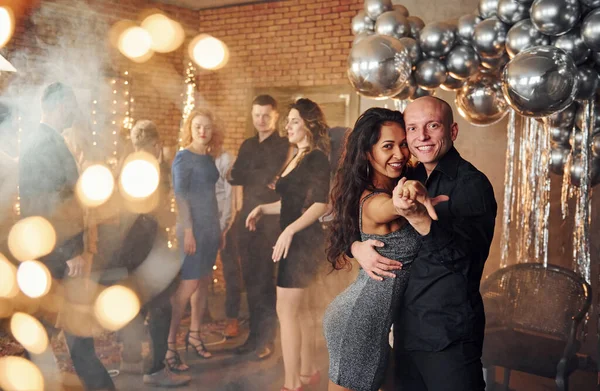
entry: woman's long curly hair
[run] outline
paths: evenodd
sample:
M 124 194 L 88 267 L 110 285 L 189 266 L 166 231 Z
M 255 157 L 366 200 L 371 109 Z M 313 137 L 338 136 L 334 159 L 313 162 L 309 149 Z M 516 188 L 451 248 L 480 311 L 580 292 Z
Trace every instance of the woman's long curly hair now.
M 368 154 L 380 138 L 382 126 L 386 123 L 393 122 L 405 128 L 403 117 L 400 112 L 376 107 L 367 110 L 359 117 L 353 129 L 347 137 L 345 146 L 335 178 L 331 194 L 331 198 L 333 219 L 330 227 L 329 240 L 327 251 L 327 257 L 334 269 L 341 269 L 350 264 L 345 254 L 352 244 L 360 235 L 359 218 L 359 208 L 361 196 L 365 190 L 375 190 L 372 181 L 371 174 L 374 170 L 368 159 Z
M 295 109 L 299 112 L 300 116 L 309 132 L 306 133 L 309 140 L 310 146 L 308 150 L 303 152 L 304 155 L 314 149 L 319 149 L 327 155 L 329 155 L 330 149 L 330 141 L 328 132 L 329 128 L 326 122 L 324 113 L 317 103 L 309 99 L 301 98 L 290 105 L 290 110 Z

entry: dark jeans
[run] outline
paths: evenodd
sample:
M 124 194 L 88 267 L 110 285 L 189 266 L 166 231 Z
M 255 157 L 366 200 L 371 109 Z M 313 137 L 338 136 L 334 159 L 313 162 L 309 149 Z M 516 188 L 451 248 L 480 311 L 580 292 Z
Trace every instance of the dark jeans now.
M 151 374 L 160 371 L 165 367 L 164 361 L 168 346 L 167 344 L 172 310 L 170 302 L 170 295 L 173 289 L 167 289 L 142 307 L 139 314 L 119 332 L 123 341 L 123 346 L 122 359 L 127 362 L 138 362 L 142 360 L 141 349 L 141 344 L 145 335 L 144 318 L 148 315 L 148 329 L 151 345 L 151 351 L 150 362 L 145 366 L 144 373 Z
M 279 216 L 264 216 L 259 220 L 256 231 L 252 232 L 245 227 L 246 213 L 238 213 L 236 220 L 236 233 L 238 237 L 237 243 L 241 262 L 242 273 L 246 289 L 249 312 L 250 332 L 246 343 L 259 347 L 274 341 L 277 325 L 276 304 L 276 287 L 275 274 L 276 266 L 272 259 L 272 251 L 279 234 Z
M 73 365 L 76 373 L 82 382 L 86 390 L 96 390 L 103 389 L 114 390 L 115 387 L 110 376 L 102 363 L 97 356 L 94 344 L 94 339 L 91 337 L 78 336 L 64 330 L 63 332 Z M 87 299 L 86 295 L 80 295 L 80 300 L 76 296 L 80 293 L 78 283 L 75 289 L 71 287 L 67 288 L 66 299 L 72 301 L 86 301 Z M 60 331 L 42 319 L 44 325 L 49 337 Z M 66 280 L 56 280 L 60 283 Z M 29 358 L 28 353 L 25 357 Z
M 403 351 L 397 352 L 395 361 L 397 365 L 396 372 L 397 376 L 396 385 L 396 390 L 409 391 L 485 391 L 485 385 L 483 377 L 480 346 L 473 342 L 457 342 L 439 352 L 413 351 Z
M 236 226 L 234 225 L 229 230 L 226 235 L 226 244 L 221 253 L 221 259 L 223 267 L 223 274 L 226 286 L 226 295 L 225 306 L 226 316 L 231 319 L 238 318 L 240 309 L 241 293 L 241 276 L 240 259 L 237 244 Z

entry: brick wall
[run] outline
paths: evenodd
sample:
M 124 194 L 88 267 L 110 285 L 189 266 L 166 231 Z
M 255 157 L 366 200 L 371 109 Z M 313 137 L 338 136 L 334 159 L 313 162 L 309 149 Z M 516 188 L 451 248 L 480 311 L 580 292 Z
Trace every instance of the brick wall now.
M 235 153 L 245 137 L 250 102 L 255 88 L 309 86 L 346 85 L 346 60 L 352 39 L 350 20 L 362 6 L 362 0 L 293 0 L 198 11 L 191 10 L 139 0 L 42 0 L 19 22 L 15 36 L 3 53 L 20 71 L 16 74 L 0 74 L 0 95 L 30 96 L 32 90 L 39 90 L 46 84 L 57 79 L 69 82 L 76 87 L 96 91 L 99 77 L 118 75 L 129 70 L 132 96 L 136 99 L 134 117 L 152 119 L 157 123 L 167 144 L 174 144 L 177 140 L 183 98 L 185 67 L 187 63 L 187 44 L 196 33 L 208 33 L 224 41 L 230 47 L 229 65 L 217 71 L 198 71 L 197 83 L 199 104 L 213 109 L 226 123 L 226 148 Z M 155 54 L 147 63 L 137 64 L 125 58 L 107 44 L 108 28 L 118 20 L 127 19 L 140 22 L 143 10 L 157 6 L 185 27 L 187 39 L 180 49 L 170 54 Z M 61 67 L 55 64 L 56 57 L 61 60 Z
M 227 129 L 226 148 L 235 151 L 243 141 L 253 88 L 270 87 L 347 85 L 346 62 L 352 39 L 350 20 L 363 5 L 362 0 L 291 0 L 202 11 L 199 15 L 199 29 L 220 39 L 229 47 L 231 55 L 227 66 L 215 72 L 200 72 L 198 86 L 201 96 L 226 122 Z

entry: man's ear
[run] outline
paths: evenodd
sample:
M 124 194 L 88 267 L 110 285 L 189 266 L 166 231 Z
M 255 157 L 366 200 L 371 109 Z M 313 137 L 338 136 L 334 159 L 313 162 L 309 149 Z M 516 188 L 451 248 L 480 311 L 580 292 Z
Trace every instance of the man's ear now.
M 452 141 L 455 141 L 458 135 L 459 130 L 458 125 L 455 121 L 451 126 L 450 131 L 451 129 L 451 137 Z

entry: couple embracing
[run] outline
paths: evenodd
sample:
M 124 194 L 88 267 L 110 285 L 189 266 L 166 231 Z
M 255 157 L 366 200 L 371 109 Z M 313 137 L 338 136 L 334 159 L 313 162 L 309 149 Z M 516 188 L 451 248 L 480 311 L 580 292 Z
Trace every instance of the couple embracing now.
M 388 340 L 390 328 L 394 324 L 394 388 L 413 391 L 483 391 L 485 387 L 481 359 L 485 321 L 484 309 L 479 286 L 492 239 L 497 208 L 492 187 L 487 177 L 459 155 L 453 144 L 459 129 L 453 119 L 451 107 L 443 100 L 433 97 L 422 97 L 409 104 L 404 113 L 380 108 L 368 109 L 358 120 L 347 140 L 332 193 L 335 214 L 327 257 L 336 269 L 345 267 L 351 255 L 362 265 L 357 279 L 330 304 L 324 319 L 324 330 L 330 357 L 329 390 L 376 391 L 383 385 L 390 351 Z M 414 167 L 409 167 L 411 153 L 420 162 Z

